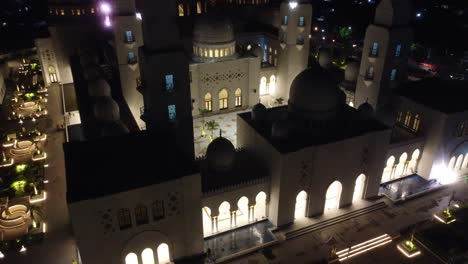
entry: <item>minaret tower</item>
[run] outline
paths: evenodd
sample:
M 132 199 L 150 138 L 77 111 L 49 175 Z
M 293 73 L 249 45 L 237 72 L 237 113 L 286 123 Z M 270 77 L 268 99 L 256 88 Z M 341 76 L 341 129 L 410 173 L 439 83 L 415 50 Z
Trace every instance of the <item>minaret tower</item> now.
M 174 140 L 178 147 L 184 151 L 187 157 L 194 159 L 193 123 L 192 116 L 188 58 L 184 51 L 176 22 L 175 1 L 169 1 L 139 0 L 136 7 L 141 13 L 144 46 L 139 48 L 139 61 L 141 76 L 141 85 L 139 89 L 143 95 L 144 111 L 142 118 L 146 123 L 147 129 L 152 131 L 170 136 Z
M 309 53 L 309 38 L 312 16 L 312 5 L 307 1 L 292 1 L 283 1 L 280 8 L 280 19 L 279 38 L 281 48 L 279 52 L 278 69 L 278 90 L 274 97 L 281 97 L 287 101 L 289 98 L 289 90 L 293 79 L 302 71 L 307 68 Z
M 355 96 L 355 101 L 354 105 L 357 107 L 366 102 L 372 105 L 379 115 L 384 114 L 388 114 L 389 106 L 391 103 L 392 90 L 402 81 L 407 80 L 407 63 L 412 37 L 412 31 L 409 25 L 411 10 L 408 0 L 382 0 L 377 7 L 375 15 L 374 22 L 368 26 L 366 32 Z
M 140 128 L 144 127 L 145 123 L 140 119 L 140 110 L 143 106 L 143 97 L 137 90 L 138 79 L 140 76 L 140 71 L 138 63 L 138 48 L 143 44 L 141 22 L 136 14 L 135 4 L 135 0 L 115 0 L 113 3 L 113 22 L 114 41 L 116 52 L 123 95 L 132 114 L 137 123 Z

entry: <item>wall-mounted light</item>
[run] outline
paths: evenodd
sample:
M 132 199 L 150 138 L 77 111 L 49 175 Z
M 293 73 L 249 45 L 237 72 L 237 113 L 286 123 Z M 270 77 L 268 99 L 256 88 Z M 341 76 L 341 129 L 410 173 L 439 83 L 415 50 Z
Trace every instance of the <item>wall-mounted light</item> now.
M 296 2 L 289 2 L 289 6 L 291 9 L 295 9 L 297 7 L 298 3 Z
M 135 13 L 137 20 L 142 20 L 142 16 L 141 13 L 137 12 L 136 11 L 136 15 Z

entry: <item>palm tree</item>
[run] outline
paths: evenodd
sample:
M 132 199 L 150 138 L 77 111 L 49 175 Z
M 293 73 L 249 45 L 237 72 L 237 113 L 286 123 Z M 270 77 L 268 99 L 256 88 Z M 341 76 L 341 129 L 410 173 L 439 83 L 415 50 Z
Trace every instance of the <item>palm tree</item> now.
M 213 131 L 217 129 L 218 127 L 219 129 L 219 122 L 218 124 L 215 120 L 211 120 L 207 122 L 204 124 L 204 128 L 206 125 L 206 128 L 209 132 L 210 130 L 210 142 L 213 141 L 214 138 Z

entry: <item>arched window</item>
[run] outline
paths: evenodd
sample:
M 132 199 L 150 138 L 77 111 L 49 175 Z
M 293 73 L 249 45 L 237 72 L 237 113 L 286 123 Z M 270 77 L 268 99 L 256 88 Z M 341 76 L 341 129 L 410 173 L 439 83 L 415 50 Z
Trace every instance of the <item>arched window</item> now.
M 417 113 L 414 117 L 413 125 L 413 129 L 416 133 L 418 131 L 420 124 L 420 115 L 418 114 Z
M 142 259 L 142 264 L 155 264 L 154 254 L 152 249 L 151 248 L 147 248 L 143 250 L 141 255 Z
M 412 154 L 411 159 L 408 164 L 408 172 L 412 174 L 416 173 L 417 171 L 417 165 L 419 158 L 420 154 L 420 150 L 418 149 L 416 149 Z
M 391 156 L 387 159 L 386 166 L 384 169 L 381 181 L 381 183 L 389 181 L 391 178 L 395 161 L 395 157 L 393 156 Z
M 209 56 L 208 57 L 212 58 L 213 56 L 213 50 L 211 49 L 209 49 Z
M 464 160 L 462 164 L 462 169 L 464 169 L 468 168 L 468 154 L 465 154 L 465 156 Z
M 207 92 L 209 93 L 206 93 L 204 98 L 205 102 L 205 110 L 206 110 L 211 112 L 212 110 L 212 97 L 211 93 Z
M 211 209 L 208 207 L 203 207 L 202 209 L 202 213 L 203 229 L 204 237 L 213 233 L 214 232 L 213 228 L 214 229 L 213 223 L 211 215 Z
M 219 56 L 219 49 L 215 49 L 214 52 L 214 57 L 218 58 Z
M 407 127 L 409 127 L 411 120 L 411 115 L 410 111 L 407 111 L 405 116 L 404 125 Z
M 356 201 L 363 199 L 365 184 L 365 182 L 366 178 L 364 174 L 360 174 L 357 178 L 355 182 L 355 184 L 353 196 L 353 202 Z
M 126 208 L 122 208 L 117 212 L 117 216 L 120 230 L 123 230 L 131 227 L 132 226 L 132 222 L 131 217 L 130 210 Z
M 455 165 L 456 157 L 451 157 L 450 162 L 449 160 L 448 168 L 452 170 L 454 170 Z
M 296 197 L 295 210 L 294 219 L 305 217 L 307 202 L 307 192 L 303 191 L 300 191 Z
M 406 152 L 405 152 L 400 156 L 398 165 L 396 166 L 395 171 L 394 178 L 398 178 L 404 175 L 405 173 L 405 167 L 408 156 Z
M 224 49 L 220 49 L 220 57 L 224 57 L 225 56 L 224 53 Z
M 276 79 L 275 75 L 271 75 L 270 78 L 268 86 L 268 93 L 270 94 L 274 94 L 276 89 Z
M 202 12 L 202 5 L 201 1 L 197 1 L 196 6 L 197 10 L 197 14 L 201 14 Z
M 165 243 L 163 243 L 159 245 L 157 249 L 158 260 L 158 264 L 170 264 L 171 262 L 169 248 L 167 244 Z
M 147 224 L 148 222 L 148 217 L 147 208 L 145 205 L 139 204 L 141 205 L 137 205 L 135 209 L 135 216 L 137 225 Z
M 237 88 L 235 91 L 235 106 L 238 107 L 242 106 L 242 92 L 240 88 Z
M 152 208 L 153 220 L 156 221 L 160 220 L 165 218 L 165 214 L 164 201 L 162 200 L 156 200 L 156 201 L 152 203 Z
M 236 224 L 237 226 L 241 225 L 244 225 L 250 222 L 250 215 L 249 200 L 246 196 L 242 196 L 238 201 L 237 203 L 238 209 L 236 213 Z
M 460 154 L 457 159 L 455 165 L 455 169 L 457 170 L 461 170 L 462 168 L 461 169 L 463 159 L 463 155 L 461 154 Z
M 266 77 L 262 77 L 260 81 L 260 85 L 259 89 L 260 95 L 266 95 L 268 93 L 267 90 L 267 81 Z
M 219 93 L 219 108 L 220 110 L 229 108 L 228 107 L 228 91 L 226 89 L 222 89 Z
M 338 209 L 339 207 L 340 200 L 342 188 L 342 184 L 338 181 L 334 181 L 328 188 L 325 197 L 325 204 L 324 208 L 325 212 L 328 210 L 334 209 Z
M 267 209 L 266 204 L 266 200 L 267 196 L 265 192 L 262 191 L 258 193 L 255 198 L 254 215 L 254 219 L 252 220 L 261 220 L 266 218 L 266 211 Z
M 132 252 L 132 253 L 127 254 L 125 258 L 125 264 L 138 264 L 138 258 L 136 254 Z
M 221 231 L 230 229 L 232 226 L 231 210 L 230 203 L 226 201 L 222 202 L 218 209 L 219 213 L 218 217 L 217 218 L 218 222 L 217 223 L 218 230 L 216 231 Z
M 178 16 L 182 17 L 183 15 L 184 17 L 184 7 L 182 3 L 179 3 L 178 6 Z
M 50 81 L 53 83 L 59 82 L 58 81 L 58 76 L 57 78 L 56 68 L 52 65 L 48 67 Z

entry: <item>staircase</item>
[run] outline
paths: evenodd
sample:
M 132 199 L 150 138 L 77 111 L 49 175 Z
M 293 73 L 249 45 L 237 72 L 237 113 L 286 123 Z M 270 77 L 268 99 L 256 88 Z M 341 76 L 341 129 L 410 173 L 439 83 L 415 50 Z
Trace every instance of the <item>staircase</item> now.
M 367 214 L 387 207 L 388 205 L 384 202 L 380 202 L 370 206 L 360 209 L 338 216 L 318 223 L 285 233 L 285 239 L 287 240 L 295 238 L 304 235 L 308 233 L 315 232 L 320 230 L 340 223 L 354 218 L 362 216 Z

